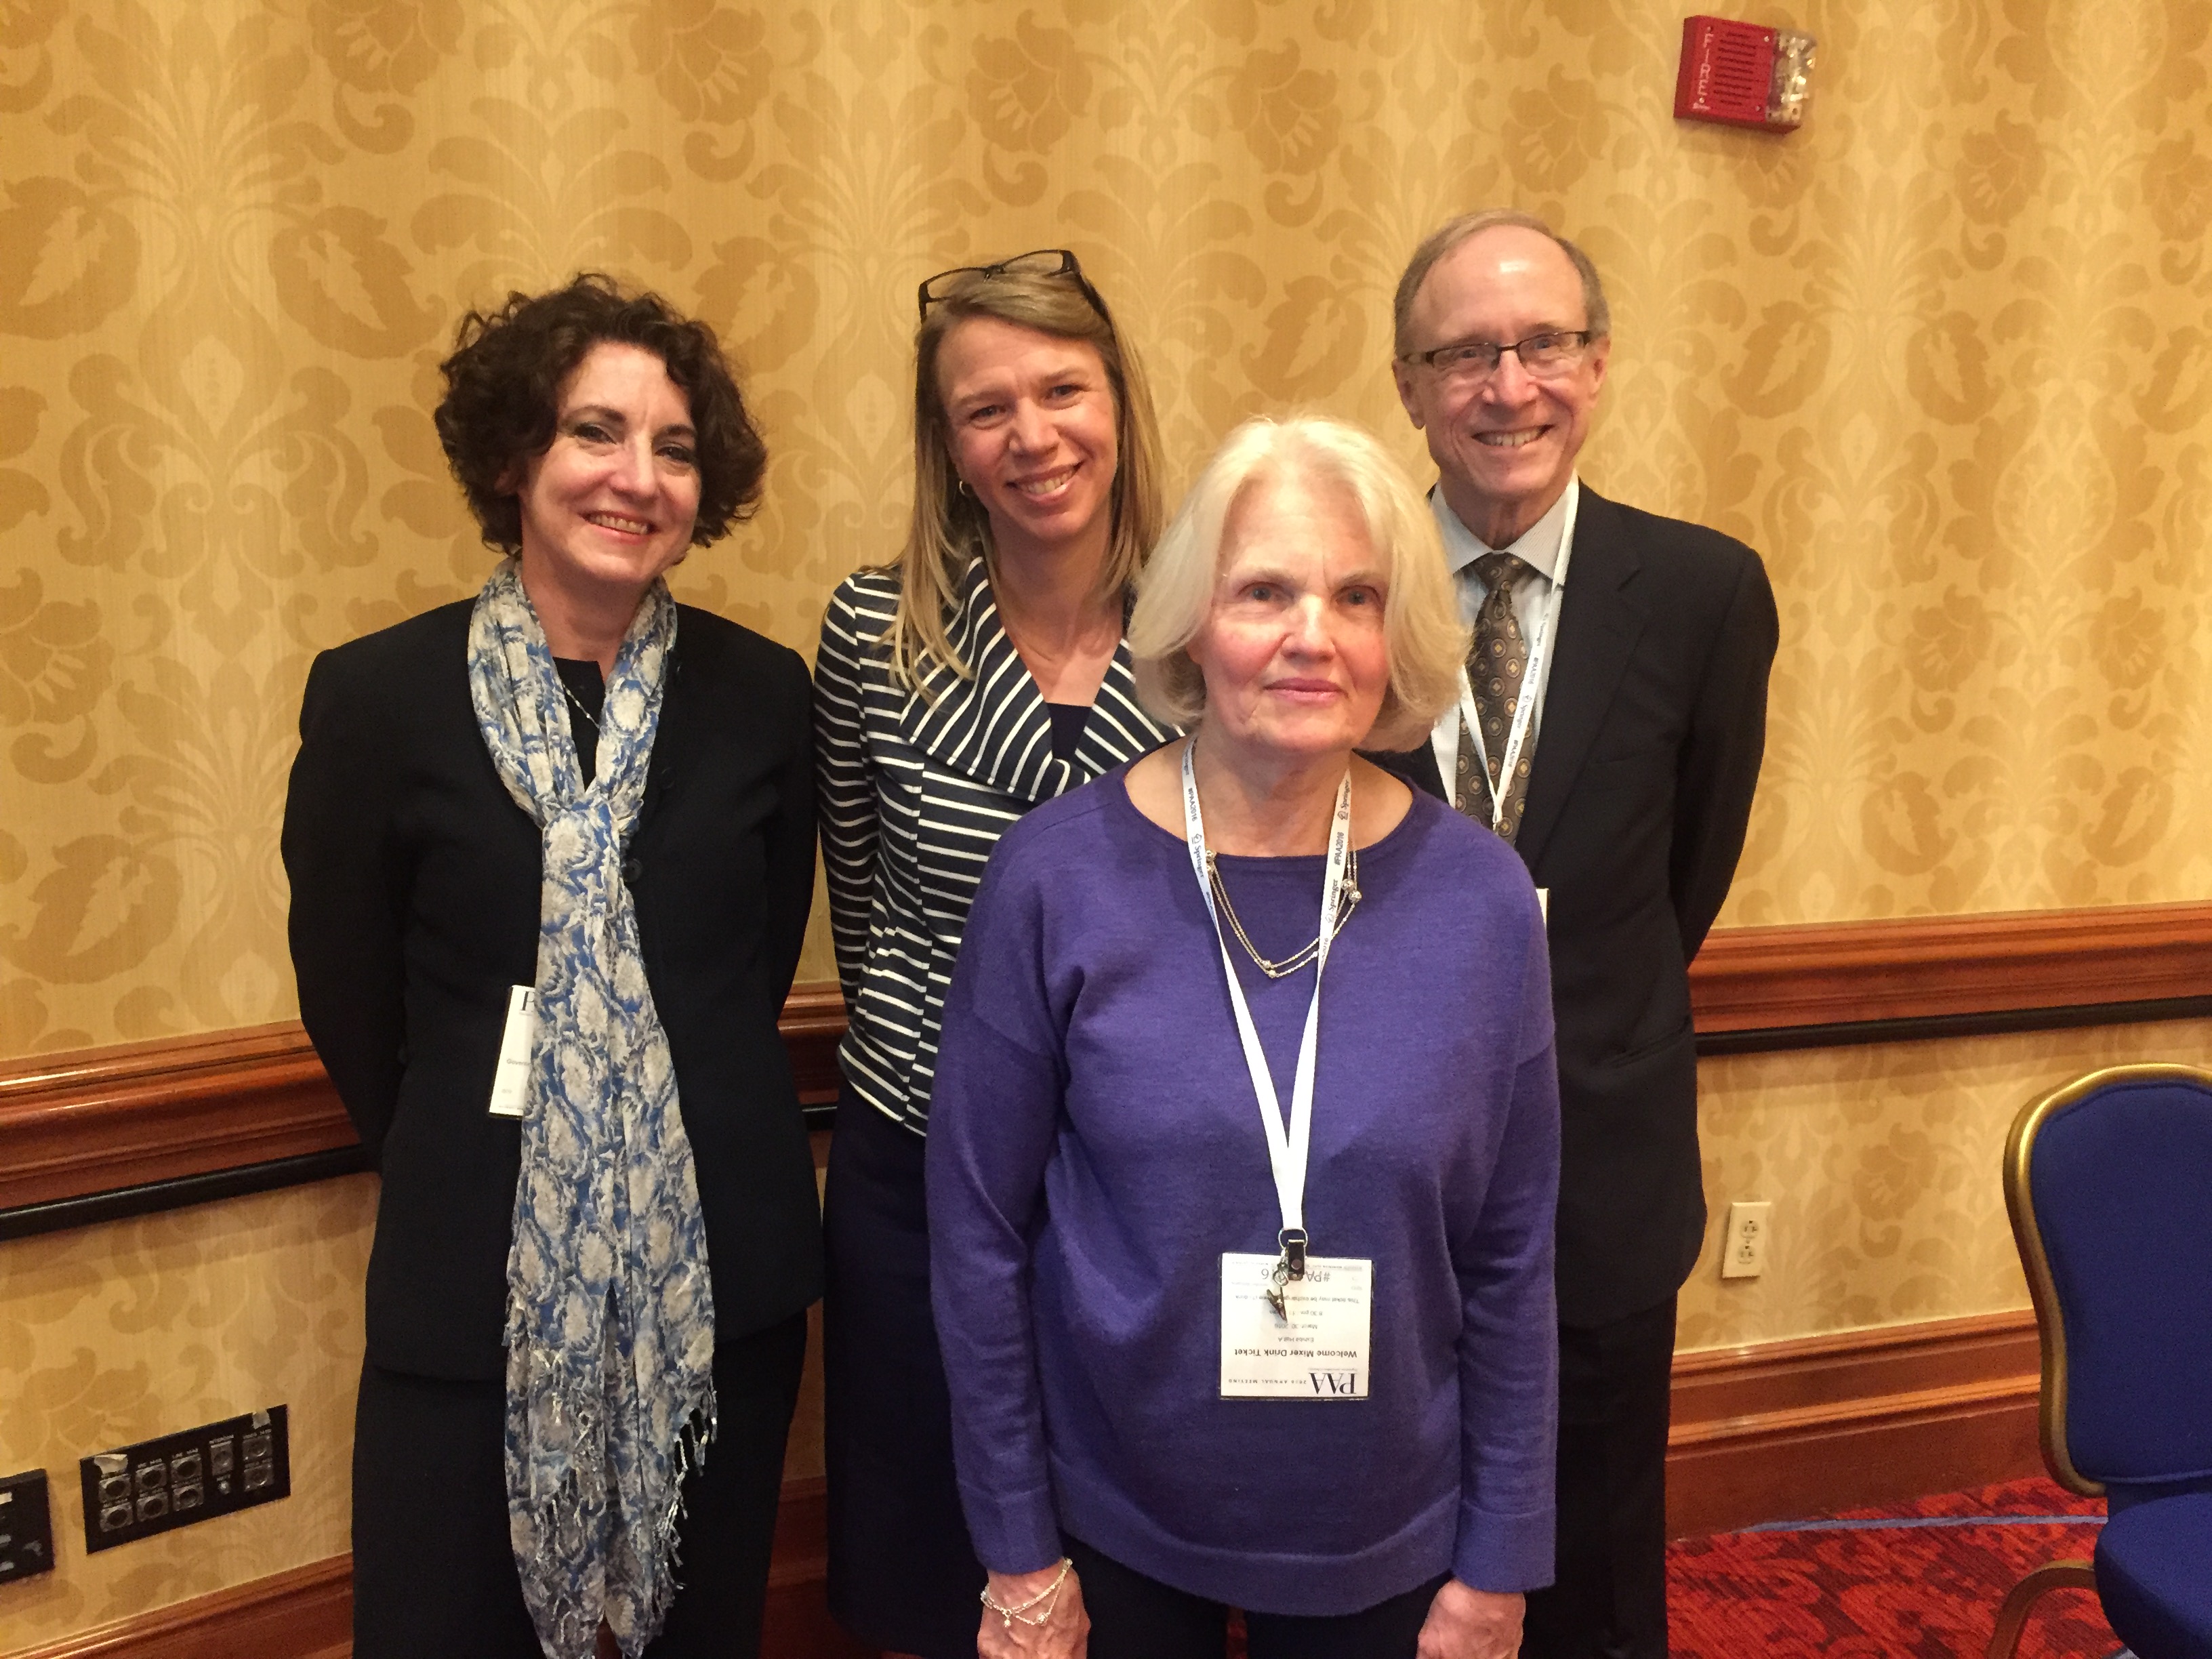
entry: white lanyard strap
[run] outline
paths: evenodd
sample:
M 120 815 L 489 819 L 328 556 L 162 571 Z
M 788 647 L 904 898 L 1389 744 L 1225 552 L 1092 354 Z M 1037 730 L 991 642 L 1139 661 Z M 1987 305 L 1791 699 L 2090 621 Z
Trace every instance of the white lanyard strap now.
M 1491 786 L 1493 831 L 1504 835 L 1504 803 L 1534 724 L 1534 714 L 1544 689 L 1543 671 L 1561 608 L 1579 500 L 1578 481 L 1570 484 L 1562 524 L 1560 544 L 1549 595 L 1527 659 L 1520 695 L 1496 782 Z M 1459 675 L 1460 714 L 1475 747 L 1476 760 L 1488 777 L 1488 759 L 1480 719 L 1464 665 Z
M 1263 1123 L 1285 1241 L 1295 1235 L 1299 1244 L 1299 1268 L 1303 1271 L 1303 1204 L 1310 1139 L 1322 983 L 1343 886 L 1349 848 L 1351 775 L 1348 769 L 1336 794 L 1321 905 L 1314 993 L 1304 1024 L 1295 1074 L 1289 1116 L 1286 1125 L 1269 1066 L 1221 929 L 1207 864 L 1202 816 L 1193 762 L 1194 739 L 1186 744 L 1182 766 L 1187 840 L 1193 868 L 1216 934 L 1232 1007 Z

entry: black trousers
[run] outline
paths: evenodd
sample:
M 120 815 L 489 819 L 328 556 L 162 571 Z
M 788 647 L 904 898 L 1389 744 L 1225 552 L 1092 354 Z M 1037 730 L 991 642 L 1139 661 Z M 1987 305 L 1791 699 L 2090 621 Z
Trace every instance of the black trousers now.
M 542 1650 L 524 1604 L 509 1541 L 504 1470 L 504 1382 L 430 1379 L 364 1365 L 353 1448 L 354 1659 L 541 1659 Z M 785 1446 L 805 1353 L 806 1322 L 803 1313 L 760 1332 L 718 1343 L 714 1366 L 720 1424 L 703 1468 L 685 1483 L 678 1577 L 683 1584 L 661 1635 L 647 1650 L 653 1659 L 752 1659 L 757 1653 Z
M 1088 1650 L 1090 1659 L 1222 1659 L 1229 1612 L 1225 1605 L 1167 1586 L 1069 1537 L 1066 1542 L 1092 1625 Z M 1424 1585 L 1351 1615 L 1321 1617 L 1245 1612 L 1249 1659 L 1414 1659 L 1419 1632 L 1445 1574 Z
M 1522 1659 L 1667 1659 L 1668 1633 L 1665 1564 L 1665 1469 L 1676 1304 L 1672 1297 L 1660 1306 L 1601 1327 L 1561 1328 L 1557 1573 L 1555 1584 L 1528 1597 Z
M 949 1398 L 929 1297 L 929 1249 L 923 1185 L 924 1141 L 845 1090 L 842 1091 L 824 1195 L 828 1277 L 823 1308 L 826 1474 L 828 1480 L 828 1601 L 832 1615 L 854 1635 L 873 1646 L 929 1659 L 974 1659 L 985 1574 L 974 1553 L 956 1484 Z

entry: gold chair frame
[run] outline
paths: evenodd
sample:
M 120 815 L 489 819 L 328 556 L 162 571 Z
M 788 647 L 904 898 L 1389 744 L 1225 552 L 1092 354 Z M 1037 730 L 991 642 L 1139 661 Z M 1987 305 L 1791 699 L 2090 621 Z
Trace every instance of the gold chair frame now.
M 2067 1344 L 2056 1287 L 2035 1214 L 2030 1178 L 2034 1142 L 2043 1126 L 2056 1114 L 2103 1088 L 2131 1082 L 2187 1082 L 2212 1090 L 2212 1071 L 2177 1064 L 2135 1064 L 2104 1068 L 2084 1075 L 2027 1103 L 2015 1117 L 2005 1146 L 2002 1176 L 2006 1206 L 2037 1316 L 2041 1362 L 2039 1423 L 2041 1450 L 2049 1472 L 2060 1485 L 2082 1496 L 2103 1497 L 2105 1486 L 2082 1474 L 2073 1461 L 2066 1435 Z M 2033 1570 L 2014 1588 L 2001 1607 L 1984 1659 L 2011 1659 L 2035 1601 L 2049 1591 L 2063 1588 L 2096 1588 L 2091 1561 L 2069 1559 Z

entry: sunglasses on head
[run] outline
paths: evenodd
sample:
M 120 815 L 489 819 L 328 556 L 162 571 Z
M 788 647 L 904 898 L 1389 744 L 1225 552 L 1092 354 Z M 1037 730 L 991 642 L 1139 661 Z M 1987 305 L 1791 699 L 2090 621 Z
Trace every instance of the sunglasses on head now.
M 955 267 L 934 275 L 920 284 L 918 291 L 918 314 L 925 318 L 931 306 L 950 299 L 967 277 L 988 282 L 1011 276 L 1051 277 L 1059 276 L 1072 280 L 1100 317 L 1110 321 L 1110 315 L 1101 296 L 1083 274 L 1075 252 L 1066 249 L 1041 249 L 987 265 Z

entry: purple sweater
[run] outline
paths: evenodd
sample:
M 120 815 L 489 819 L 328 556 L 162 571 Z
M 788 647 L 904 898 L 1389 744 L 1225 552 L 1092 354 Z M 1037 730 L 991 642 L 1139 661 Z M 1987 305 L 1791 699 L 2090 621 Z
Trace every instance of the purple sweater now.
M 1142 817 L 1117 772 L 1028 813 L 1000 840 L 969 917 L 946 1006 L 927 1154 L 933 1302 L 951 1391 L 957 1474 L 978 1556 L 995 1571 L 1031 1571 L 1060 1556 L 1062 1532 L 1182 1590 L 1256 1610 L 1322 1616 L 1359 1611 L 1449 1571 L 1471 1587 L 1506 1592 L 1552 1579 L 1556 1378 L 1552 1232 L 1559 1164 L 1557 1089 L 1544 933 L 1533 886 L 1504 843 L 1421 794 L 1399 828 L 1358 856 L 1361 901 L 1333 946 L 1323 994 L 1305 1218 L 1315 1254 L 1374 1261 L 1370 1398 L 1361 1403 L 1218 1398 L 1221 1253 L 1273 1252 L 1279 1219 L 1265 1144 L 1212 935 L 1182 840 Z M 1323 860 L 1222 858 L 1222 877 L 1257 949 L 1279 958 L 1313 937 Z M 1285 1105 L 1313 972 L 1268 981 L 1231 945 Z

